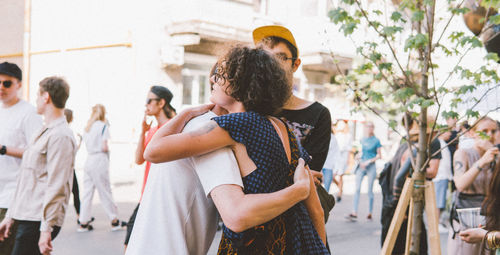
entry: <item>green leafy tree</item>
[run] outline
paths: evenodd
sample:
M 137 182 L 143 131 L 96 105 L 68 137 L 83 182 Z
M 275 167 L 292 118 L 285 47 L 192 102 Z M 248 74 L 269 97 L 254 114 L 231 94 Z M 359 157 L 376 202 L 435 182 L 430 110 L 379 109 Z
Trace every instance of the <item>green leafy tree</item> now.
M 497 71 L 499 59 L 496 53 L 485 54 L 484 60 L 480 66 L 470 67 L 463 63 L 464 58 L 474 49 L 482 48 L 483 44 L 480 39 L 481 33 L 477 36 L 461 31 L 452 31 L 450 23 L 470 11 L 464 4 L 465 0 L 448 0 L 444 1 L 428 0 L 405 0 L 388 3 L 384 1 L 342 0 L 337 7 L 331 10 L 329 14 L 332 22 L 340 26 L 340 30 L 356 47 L 356 53 L 363 59 L 362 63 L 354 67 L 353 71 L 339 80 L 341 84 L 354 92 L 355 101 L 362 108 L 368 109 L 385 120 L 389 126 L 396 131 L 396 122 L 380 112 L 393 113 L 412 113 L 416 119 L 419 129 L 418 142 L 416 146 L 409 143 L 410 150 L 417 149 L 416 159 L 410 153 L 413 170 L 414 188 L 412 198 L 414 203 L 413 210 L 412 240 L 409 254 L 420 254 L 419 248 L 424 201 L 424 186 L 426 170 L 431 156 L 428 150 L 430 143 L 434 137 L 428 135 L 427 128 L 438 131 L 436 136 L 441 133 L 436 120 L 428 124 L 428 112 L 430 108 L 445 118 L 468 119 L 473 118 L 480 119 L 490 112 L 479 112 L 475 108 L 484 98 L 500 81 Z M 472 98 L 472 106 L 465 112 L 458 111 L 465 99 L 478 89 L 485 92 L 480 95 Z M 500 0 L 484 0 L 480 3 L 487 8 L 499 9 Z M 492 24 L 500 23 L 499 16 L 486 16 L 480 21 Z M 456 63 L 441 67 L 437 64 L 440 57 Z M 408 133 L 400 135 L 409 137 L 409 127 L 405 127 Z

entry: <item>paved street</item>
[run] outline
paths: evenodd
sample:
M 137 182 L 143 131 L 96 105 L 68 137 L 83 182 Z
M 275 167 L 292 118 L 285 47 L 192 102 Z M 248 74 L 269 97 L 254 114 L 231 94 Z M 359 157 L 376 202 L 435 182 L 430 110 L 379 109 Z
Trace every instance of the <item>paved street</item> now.
M 374 221 L 365 220 L 368 208 L 368 203 L 366 193 L 366 186 L 363 185 L 359 209 L 359 220 L 356 222 L 348 222 L 343 218 L 352 209 L 352 201 L 354 189 L 354 180 L 353 176 L 347 176 L 345 194 L 341 202 L 337 204 L 333 210 L 327 225 L 328 240 L 334 254 L 377 254 L 380 250 L 379 240 L 380 238 L 380 225 L 379 221 L 380 213 L 381 195 L 377 182 L 375 188 Z M 111 232 L 110 227 L 103 210 L 98 201 L 94 201 L 93 214 L 96 218 L 94 225 L 95 231 L 84 233 L 77 233 L 76 215 L 74 209 L 71 207 L 68 212 L 65 223 L 61 232 L 54 243 L 55 255 L 76 255 L 93 254 L 116 255 L 123 254 L 123 241 L 126 231 Z M 118 203 L 120 218 L 127 220 L 130 214 L 135 207 L 139 192 L 139 185 L 136 183 L 127 183 L 123 184 L 115 184 L 113 188 L 113 194 Z M 220 240 L 220 232 L 218 232 L 214 242 L 208 254 L 216 254 L 218 241 Z M 441 235 L 441 241 L 443 248 L 445 245 L 445 235 Z M 334 187 L 331 192 L 335 192 Z

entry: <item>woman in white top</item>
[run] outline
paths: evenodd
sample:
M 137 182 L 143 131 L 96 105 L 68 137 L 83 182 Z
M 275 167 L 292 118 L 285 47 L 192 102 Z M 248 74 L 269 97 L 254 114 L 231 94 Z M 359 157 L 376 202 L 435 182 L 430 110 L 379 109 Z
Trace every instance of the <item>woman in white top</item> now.
M 340 202 L 343 191 L 343 176 L 348 166 L 348 163 L 353 141 L 352 137 L 350 133 L 348 124 L 344 120 L 340 120 L 337 124 L 336 130 L 335 134 L 338 145 L 339 154 L 339 158 L 337 161 L 337 165 L 335 170 L 334 168 L 334 175 L 333 179 L 336 183 L 339 189 L 337 196 L 337 201 Z M 338 176 L 338 180 L 335 179 L 336 176 Z
M 98 191 L 102 205 L 108 217 L 111 221 L 111 230 L 113 231 L 122 229 L 127 224 L 118 220 L 117 215 L 117 207 L 112 197 L 111 187 L 109 177 L 109 148 L 108 146 L 109 132 L 108 126 L 105 121 L 105 107 L 100 104 L 96 104 L 92 109 L 92 114 L 87 124 L 83 138 L 88 154 L 84 167 L 84 186 L 81 209 L 79 220 L 81 224 L 77 231 L 80 232 L 85 232 L 93 229 L 90 223 L 92 221 L 91 214 L 92 201 L 95 189 Z
M 338 144 L 335 136 L 333 132 L 333 129 L 334 125 L 332 125 L 332 129 L 330 142 L 329 147 L 328 154 L 322 169 L 324 186 L 329 193 L 329 189 L 332 181 L 333 180 L 338 186 L 339 184 L 334 178 L 333 174 L 334 170 L 338 170 L 338 162 L 340 158 L 340 153 Z

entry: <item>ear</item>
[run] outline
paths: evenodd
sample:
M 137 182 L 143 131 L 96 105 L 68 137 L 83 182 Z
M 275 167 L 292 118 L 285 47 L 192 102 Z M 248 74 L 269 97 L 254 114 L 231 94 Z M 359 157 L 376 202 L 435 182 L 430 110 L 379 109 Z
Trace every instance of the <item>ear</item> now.
M 162 98 L 162 99 L 158 101 L 158 105 L 162 108 L 166 105 L 166 103 L 165 99 Z
M 52 101 L 48 92 L 42 92 L 42 95 L 41 96 L 43 100 L 43 102 L 47 104 L 52 103 Z
M 299 58 L 297 58 L 294 63 L 292 67 L 294 73 L 295 72 L 296 72 L 301 63 L 301 59 Z

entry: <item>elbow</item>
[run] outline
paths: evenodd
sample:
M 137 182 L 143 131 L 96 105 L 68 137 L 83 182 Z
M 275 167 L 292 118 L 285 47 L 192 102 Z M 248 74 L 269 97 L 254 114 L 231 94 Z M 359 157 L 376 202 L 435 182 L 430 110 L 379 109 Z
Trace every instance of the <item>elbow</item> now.
M 145 162 L 144 158 L 142 158 L 136 157 L 135 163 L 138 165 L 140 165 L 144 163 Z
M 243 215 L 236 212 L 235 212 L 233 216 L 230 216 L 222 217 L 225 227 L 236 233 L 239 233 L 244 231 L 252 227 L 245 223 L 248 222 Z

